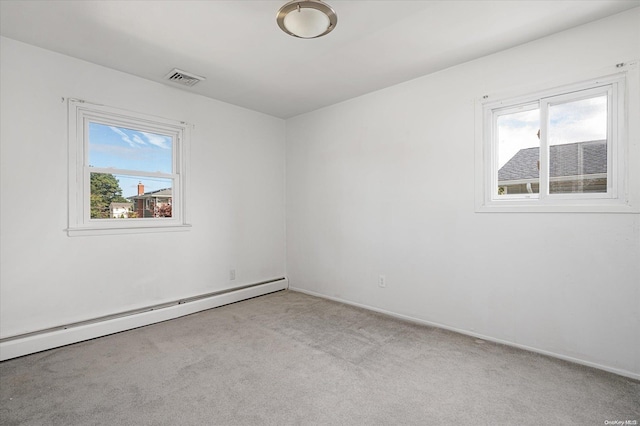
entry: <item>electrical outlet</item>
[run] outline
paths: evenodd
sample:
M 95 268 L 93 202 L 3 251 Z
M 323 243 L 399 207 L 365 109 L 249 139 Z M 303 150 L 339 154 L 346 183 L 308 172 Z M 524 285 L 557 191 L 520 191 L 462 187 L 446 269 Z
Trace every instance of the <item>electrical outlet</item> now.
M 231 269 L 229 273 L 229 276 L 230 280 L 235 280 L 236 278 L 236 271 L 235 269 Z
M 384 288 L 386 287 L 386 276 L 381 274 L 379 277 L 378 283 L 379 287 Z

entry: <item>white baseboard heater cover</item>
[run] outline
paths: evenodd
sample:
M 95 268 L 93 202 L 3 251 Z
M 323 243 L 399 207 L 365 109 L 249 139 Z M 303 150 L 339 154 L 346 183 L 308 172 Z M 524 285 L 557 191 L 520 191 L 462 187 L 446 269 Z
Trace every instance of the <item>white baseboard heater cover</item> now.
M 164 321 L 259 296 L 289 288 L 288 281 L 285 277 L 196 296 L 125 312 L 51 328 L 0 339 L 0 362 L 5 360 L 83 341 Z

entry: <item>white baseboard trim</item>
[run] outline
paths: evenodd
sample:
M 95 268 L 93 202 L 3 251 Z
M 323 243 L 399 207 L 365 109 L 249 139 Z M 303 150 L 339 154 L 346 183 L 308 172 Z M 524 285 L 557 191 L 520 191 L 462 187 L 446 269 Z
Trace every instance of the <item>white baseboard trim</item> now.
M 312 291 L 295 287 L 289 287 L 289 290 L 298 292 L 338 302 L 376 312 L 407 321 L 452 331 L 461 334 L 501 344 L 560 359 L 574 363 L 602 370 L 622 376 L 637 380 L 640 380 L 640 374 L 625 370 L 615 368 L 585 360 L 541 349 L 504 340 L 458 328 L 452 327 L 439 323 L 428 321 L 413 317 L 358 303 L 343 299 L 329 296 Z
M 86 321 L 70 326 L 3 339 L 0 342 L 0 362 L 9 359 L 116 333 L 176 318 L 274 292 L 289 288 L 287 278 L 280 278 L 271 281 L 240 287 L 206 295 L 191 297 L 182 300 L 147 308 L 142 312 L 138 312 L 132 314 L 114 315 L 104 320 Z

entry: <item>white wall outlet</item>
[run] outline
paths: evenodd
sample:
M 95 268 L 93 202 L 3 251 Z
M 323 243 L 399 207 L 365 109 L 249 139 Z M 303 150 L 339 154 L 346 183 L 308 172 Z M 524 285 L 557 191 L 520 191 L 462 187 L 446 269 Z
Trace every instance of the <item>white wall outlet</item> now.
M 231 269 L 229 273 L 229 276 L 230 280 L 235 280 L 236 278 L 236 271 L 235 269 Z
M 384 288 L 386 287 L 386 276 L 381 274 L 382 275 L 379 275 L 378 283 L 379 287 Z

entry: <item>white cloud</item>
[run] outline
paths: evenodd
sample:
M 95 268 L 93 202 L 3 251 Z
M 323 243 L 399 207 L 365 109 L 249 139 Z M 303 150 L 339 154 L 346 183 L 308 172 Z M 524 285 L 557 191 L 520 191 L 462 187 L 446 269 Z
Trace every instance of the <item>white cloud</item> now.
M 502 116 L 498 119 L 498 167 L 501 167 L 519 151 L 522 149 L 539 146 L 539 141 L 537 134 L 539 127 L 539 109 L 529 111 L 519 112 Z
M 171 149 L 171 139 L 167 136 L 155 134 L 144 132 L 139 132 L 144 135 L 148 142 L 149 143 L 157 147 L 164 149 Z
M 133 148 L 139 148 L 141 144 L 142 145 L 146 144 L 141 138 L 136 135 L 134 135 L 133 140 L 128 135 L 118 128 L 117 127 L 109 126 L 109 128 L 120 136 L 123 141 Z
M 135 142 L 141 145 L 146 145 L 147 143 L 143 140 L 142 139 L 138 134 L 134 134 L 133 137 L 134 142 Z
M 163 149 L 170 150 L 172 141 L 170 137 L 146 132 L 131 132 L 131 136 L 126 133 L 121 129 L 117 127 L 109 126 L 109 128 L 120 136 L 121 140 L 128 144 L 131 148 L 138 148 L 150 145 Z
M 535 126 L 530 126 L 515 128 L 504 127 L 500 129 L 499 150 L 499 159 L 498 157 L 499 167 L 501 167 L 519 151 L 523 149 L 534 147 L 539 147 L 539 141 L 537 134 L 539 128 L 536 124 Z
M 586 141 L 607 139 L 607 99 L 605 95 L 600 97 L 585 99 L 557 105 L 550 106 L 550 117 L 549 140 L 551 145 L 563 144 Z

